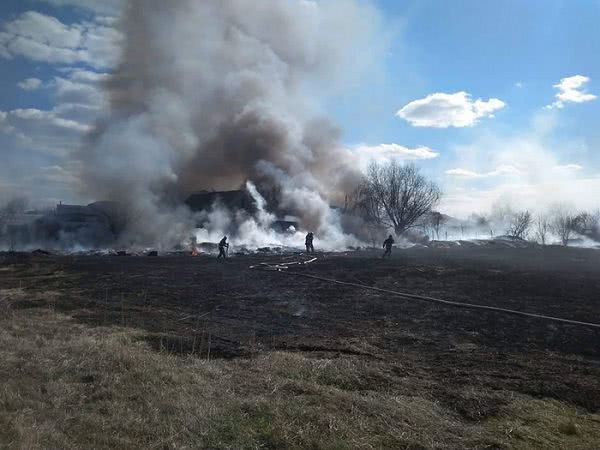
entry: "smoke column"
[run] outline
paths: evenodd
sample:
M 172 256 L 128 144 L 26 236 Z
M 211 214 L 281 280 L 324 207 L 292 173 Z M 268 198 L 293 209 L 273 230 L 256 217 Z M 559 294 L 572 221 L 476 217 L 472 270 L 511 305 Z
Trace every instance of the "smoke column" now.
M 279 206 L 300 217 L 304 227 L 330 235 L 337 223 L 329 206 L 351 185 L 357 175 L 351 153 L 341 148 L 337 127 L 319 114 L 319 100 L 324 93 L 340 92 L 380 58 L 385 50 L 380 33 L 381 20 L 376 9 L 364 1 L 352 0 L 311 1 L 307 0 L 128 0 L 121 25 L 125 40 L 121 62 L 108 84 L 111 100 L 111 113 L 97 128 L 88 147 L 82 151 L 83 178 L 93 197 L 121 201 L 130 211 L 129 237 L 132 243 L 173 245 L 193 226 L 193 219 L 181 201 L 191 192 L 203 189 L 238 189 L 250 180 L 261 192 L 271 190 L 276 193 Z

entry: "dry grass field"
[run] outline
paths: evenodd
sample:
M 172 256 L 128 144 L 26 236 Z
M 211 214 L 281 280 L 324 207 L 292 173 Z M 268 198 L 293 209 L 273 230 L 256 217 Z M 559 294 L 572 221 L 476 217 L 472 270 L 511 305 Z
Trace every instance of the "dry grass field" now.
M 277 256 L 244 256 L 220 263 L 209 257 L 77 257 L 4 255 L 0 269 L 0 447 L 14 449 L 187 449 L 196 448 L 219 449 L 526 449 L 535 448 L 600 449 L 600 331 L 478 311 L 448 308 L 282 274 L 251 271 L 247 267 L 261 261 L 281 261 Z M 314 263 L 299 270 L 368 285 L 598 322 L 600 315 L 600 259 L 594 251 L 555 249 L 512 249 L 504 251 L 426 250 L 397 251 L 394 259 L 385 262 L 368 253 L 321 255 Z

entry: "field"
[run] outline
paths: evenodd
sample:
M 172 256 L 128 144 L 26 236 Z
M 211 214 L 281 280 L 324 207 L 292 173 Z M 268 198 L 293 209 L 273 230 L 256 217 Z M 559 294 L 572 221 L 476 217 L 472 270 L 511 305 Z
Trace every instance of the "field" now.
M 600 329 L 418 301 L 359 287 L 335 284 L 294 274 L 310 274 L 361 285 L 586 321 L 600 323 L 600 251 L 551 247 L 530 248 L 468 248 L 395 250 L 392 260 L 380 260 L 378 251 L 318 255 L 311 264 L 291 266 L 287 271 L 258 271 L 250 266 L 308 260 L 302 255 L 250 255 L 219 261 L 209 256 L 62 256 L 19 254 L 0 257 L 0 448 L 31 449 L 43 448 L 272 449 L 290 448 L 335 449 L 365 448 L 424 449 L 600 448 Z

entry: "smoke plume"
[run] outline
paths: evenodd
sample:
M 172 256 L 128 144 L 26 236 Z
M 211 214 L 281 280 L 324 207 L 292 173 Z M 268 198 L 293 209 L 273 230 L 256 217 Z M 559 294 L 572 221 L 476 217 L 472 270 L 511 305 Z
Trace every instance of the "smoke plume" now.
M 330 207 L 354 181 L 357 174 L 351 154 L 338 143 L 340 132 L 334 124 L 319 113 L 320 98 L 343 91 L 381 56 L 383 44 L 375 40 L 381 22 L 377 11 L 367 3 L 356 0 L 313 1 L 309 0 L 179 0 L 175 2 L 160 0 L 128 0 L 121 25 L 125 41 L 120 65 L 108 84 L 111 100 L 110 116 L 98 126 L 89 147 L 82 151 L 85 183 L 94 197 L 121 201 L 130 211 L 130 240 L 149 244 L 172 244 L 193 227 L 194 220 L 181 202 L 189 193 L 203 189 L 238 189 L 250 180 L 262 195 L 274 191 L 277 204 L 268 206 L 284 209 L 301 218 L 302 226 L 324 233 L 337 222 Z

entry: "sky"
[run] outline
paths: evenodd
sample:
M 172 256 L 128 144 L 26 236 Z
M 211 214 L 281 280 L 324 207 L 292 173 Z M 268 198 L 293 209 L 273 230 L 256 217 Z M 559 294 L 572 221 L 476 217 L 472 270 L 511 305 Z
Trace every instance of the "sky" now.
M 498 205 L 511 204 L 515 208 L 541 209 L 558 204 L 580 209 L 600 209 L 600 126 L 600 61 L 597 56 L 600 45 L 600 0 L 371 0 L 380 18 L 376 32 L 386 47 L 380 59 L 338 91 L 319 97 L 320 111 L 334 120 L 342 131 L 342 145 L 361 155 L 387 155 L 417 164 L 425 174 L 440 185 L 444 193 L 440 210 L 463 218 L 474 212 L 486 213 Z M 117 64 L 122 37 L 115 27 L 121 0 L 3 0 L 0 4 L 0 202 L 18 194 L 34 199 L 37 205 L 48 206 L 58 202 L 83 202 L 92 200 L 80 194 L 82 181 L 74 154 L 86 141 L 86 137 L 109 103 L 101 86 Z

